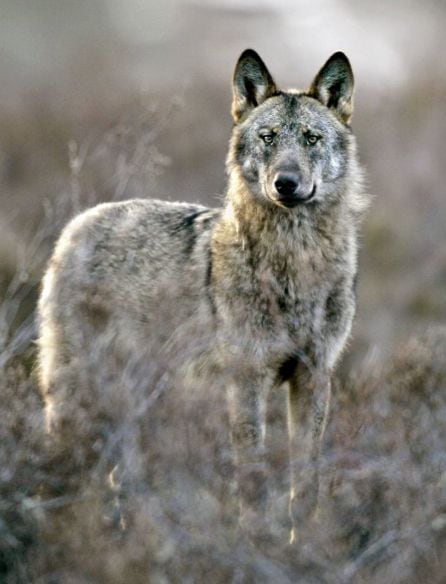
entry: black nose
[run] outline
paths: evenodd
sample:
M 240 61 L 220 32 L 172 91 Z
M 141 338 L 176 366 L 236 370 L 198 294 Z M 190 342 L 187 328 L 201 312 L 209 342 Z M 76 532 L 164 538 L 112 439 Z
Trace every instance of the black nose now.
M 274 187 L 281 196 L 286 197 L 292 197 L 296 192 L 298 188 L 299 184 L 299 180 L 297 175 L 292 173 L 281 173 L 276 176 L 274 183 Z

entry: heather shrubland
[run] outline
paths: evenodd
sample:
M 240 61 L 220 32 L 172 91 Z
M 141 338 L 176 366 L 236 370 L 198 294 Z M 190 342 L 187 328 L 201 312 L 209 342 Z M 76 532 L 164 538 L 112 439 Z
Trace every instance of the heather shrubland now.
M 445 71 L 438 47 L 446 16 L 440 2 L 419 5 L 396 2 L 379 16 L 370 2 L 358 2 L 353 10 L 336 1 L 331 21 L 322 32 L 340 31 L 327 51 L 313 42 L 323 25 L 322 11 L 314 22 L 283 6 L 282 11 L 190 6 L 183 9 L 173 36 L 157 39 L 145 49 L 111 33 L 106 3 L 86 20 L 78 3 L 69 3 L 72 26 L 47 7 L 49 27 L 40 39 L 64 38 L 59 51 L 36 52 L 27 70 L 22 59 L 32 27 L 19 28 L 25 21 L 43 27 L 35 12 L 8 22 L 12 33 L 5 45 L 14 57 L 0 61 L 5 81 L 0 91 L 0 581 L 6 584 L 211 583 L 441 584 L 446 570 L 446 280 L 444 171 L 443 167 Z M 229 134 L 230 74 L 236 57 L 248 44 L 259 50 L 282 78 L 305 84 L 306 74 L 337 48 L 346 49 L 355 70 L 358 90 L 353 124 L 373 201 L 363 227 L 357 316 L 352 338 L 334 380 L 332 405 L 321 462 L 321 495 L 317 519 L 301 526 L 298 545 L 289 546 L 288 492 L 289 488 L 285 389 L 270 395 L 266 444 L 271 498 L 268 510 L 269 540 L 253 541 L 239 530 L 235 473 L 228 426 L 224 377 L 189 388 L 177 374 L 179 363 L 206 345 L 206 335 L 186 325 L 174 344 L 165 342 L 163 331 L 176 308 L 164 296 L 155 340 L 143 361 L 136 356 L 121 375 L 110 377 L 92 354 L 88 375 L 99 390 L 86 410 L 85 432 L 95 437 L 96 460 L 88 471 L 76 467 L 82 445 L 75 440 L 61 447 L 45 431 L 43 404 L 37 385 L 35 307 L 43 271 L 62 227 L 78 212 L 99 202 L 141 196 L 193 201 L 218 206 L 224 187 L 224 158 Z M 352 23 L 361 24 L 361 39 L 355 38 L 355 26 L 343 27 L 346 10 Z M 285 35 L 283 47 L 271 33 L 272 24 Z M 105 411 L 113 423 L 101 427 Z M 74 395 L 71 408 L 84 408 Z M 301 52 L 295 46 L 296 29 L 300 36 Z M 291 35 L 285 21 L 296 23 Z

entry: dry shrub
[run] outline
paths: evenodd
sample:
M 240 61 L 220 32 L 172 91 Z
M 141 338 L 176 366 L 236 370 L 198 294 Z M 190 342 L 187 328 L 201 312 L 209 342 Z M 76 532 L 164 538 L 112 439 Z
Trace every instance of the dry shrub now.
M 344 578 L 357 582 L 437 582 L 441 576 L 441 568 L 438 564 L 439 551 L 444 548 L 446 531 L 445 500 L 446 460 L 444 446 L 446 442 L 446 328 L 432 328 L 426 332 L 412 337 L 400 345 L 384 366 L 369 363 L 356 378 L 351 378 L 337 389 L 329 435 L 327 458 L 331 473 L 326 505 L 329 529 L 333 529 L 333 542 L 342 555 L 348 554 L 352 560 L 343 567 Z
M 177 339 L 165 338 L 166 325 L 178 310 L 164 296 L 152 347 L 145 347 L 144 360 L 135 355 L 111 376 L 100 355 L 86 356 L 89 383 L 93 383 L 95 400 L 81 404 L 82 391 L 72 396 L 70 406 L 77 421 L 82 411 L 85 435 L 94 435 L 95 462 L 88 469 L 73 463 L 83 460 L 82 444 L 76 437 L 61 446 L 44 434 L 42 407 L 33 372 L 35 329 L 31 313 L 43 260 L 62 223 L 88 199 L 85 192 L 98 164 L 99 171 L 124 149 L 130 166 L 116 173 L 116 183 L 107 187 L 116 199 L 139 187 L 138 169 L 144 168 L 145 139 L 135 140 L 121 128 L 118 134 L 111 132 L 105 146 L 87 150 L 71 146 L 72 185 L 55 205 L 47 205 L 43 222 L 19 257 L 17 273 L 8 285 L 0 309 L 0 388 L 2 399 L 0 434 L 0 581 L 7 583 L 169 583 L 182 582 L 249 583 L 396 583 L 441 582 L 443 577 L 446 528 L 446 331 L 439 328 L 412 337 L 382 364 L 368 360 L 360 369 L 335 383 L 332 409 L 322 461 L 323 489 L 317 521 L 301 526 L 298 545 L 289 547 L 287 444 L 284 391 L 277 391 L 270 399 L 267 453 L 272 497 L 268 517 L 271 528 L 270 542 L 254 543 L 240 532 L 237 522 L 238 505 L 227 419 L 224 376 L 188 385 L 178 374 L 181 362 L 206 349 L 206 333 L 186 325 Z M 81 175 L 87 164 L 93 165 L 84 181 Z
M 404 343 L 384 366 L 368 363 L 358 374 L 336 384 L 332 410 L 322 462 L 324 479 L 318 521 L 301 527 L 299 545 L 291 548 L 287 543 L 288 520 L 286 510 L 287 489 L 286 440 L 283 393 L 272 395 L 269 422 L 268 454 L 273 499 L 269 513 L 271 541 L 257 544 L 247 539 L 237 527 L 237 502 L 222 380 L 188 389 L 174 376 L 178 361 L 172 354 L 157 352 L 153 362 L 133 370 L 133 407 L 123 411 L 122 400 L 118 400 L 121 416 L 103 437 L 96 465 L 75 480 L 75 489 L 55 494 L 72 466 L 67 450 L 62 457 L 44 447 L 42 407 L 31 378 L 18 361 L 9 365 L 2 380 L 3 403 L 0 547 L 4 582 L 229 582 L 442 582 L 441 558 L 446 546 L 446 465 L 444 449 L 446 429 L 446 330 L 433 329 Z M 123 385 L 110 383 L 92 407 L 100 410 Z M 117 464 L 111 485 L 108 475 L 111 464 Z M 193 347 L 193 336 L 184 352 Z M 96 410 L 90 413 L 94 425 Z

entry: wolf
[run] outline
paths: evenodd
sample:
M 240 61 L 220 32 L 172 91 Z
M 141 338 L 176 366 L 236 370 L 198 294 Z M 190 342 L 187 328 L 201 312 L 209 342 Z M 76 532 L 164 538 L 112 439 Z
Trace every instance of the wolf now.
M 88 435 L 92 406 L 111 380 L 122 380 L 130 362 L 144 363 L 153 344 L 169 344 L 179 331 L 204 330 L 201 340 L 178 368 L 186 383 L 196 376 L 208 375 L 210 382 L 223 379 L 228 399 L 230 430 L 236 464 L 242 525 L 255 533 L 264 515 L 268 494 L 265 466 L 265 414 L 267 393 L 286 383 L 288 387 L 288 422 L 291 486 L 290 494 L 291 540 L 295 542 L 298 527 L 311 517 L 317 506 L 319 486 L 319 455 L 330 403 L 330 379 L 349 336 L 355 311 L 355 285 L 358 257 L 358 231 L 366 200 L 362 190 L 362 173 L 351 127 L 354 81 L 351 65 L 343 52 L 334 53 L 316 75 L 308 90 L 280 90 L 259 55 L 249 48 L 239 58 L 233 75 L 232 130 L 227 159 L 227 188 L 223 208 L 211 209 L 195 204 L 140 199 L 101 204 L 75 217 L 62 233 L 45 275 L 38 307 L 40 385 L 45 403 L 48 432 L 69 444 L 88 442 L 77 463 L 84 469 L 102 446 Z M 100 368 L 102 376 L 95 386 L 91 381 L 94 368 Z M 106 406 L 99 417 L 107 420 Z

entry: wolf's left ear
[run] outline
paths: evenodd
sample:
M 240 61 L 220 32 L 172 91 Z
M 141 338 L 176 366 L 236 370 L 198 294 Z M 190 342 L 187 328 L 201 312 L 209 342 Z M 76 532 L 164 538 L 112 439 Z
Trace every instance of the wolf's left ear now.
M 233 91 L 232 114 L 235 123 L 238 123 L 244 115 L 259 105 L 268 98 L 276 94 L 277 89 L 273 79 L 259 55 L 253 49 L 247 49 L 241 54 L 235 68 L 233 79 Z
M 345 124 L 349 124 L 353 109 L 353 98 L 354 78 L 352 69 L 349 61 L 345 54 L 341 52 L 335 52 L 328 60 L 316 76 L 310 88 L 308 94 L 317 99 L 329 108 L 334 109 L 340 118 Z

